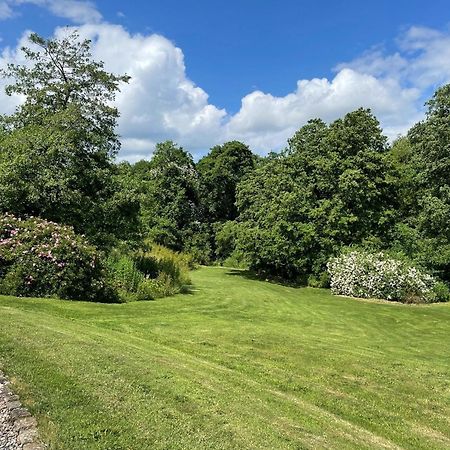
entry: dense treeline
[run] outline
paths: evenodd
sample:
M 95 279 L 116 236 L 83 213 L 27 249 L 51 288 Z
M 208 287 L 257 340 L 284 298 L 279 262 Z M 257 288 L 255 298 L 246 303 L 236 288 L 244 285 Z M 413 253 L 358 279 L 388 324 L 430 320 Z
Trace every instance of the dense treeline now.
M 231 256 L 234 263 L 245 263 L 258 272 L 286 279 L 309 282 L 314 285 L 327 284 L 326 265 L 331 257 L 337 255 L 346 247 L 358 247 L 373 251 L 382 250 L 410 261 L 447 281 L 450 273 L 450 159 L 449 155 L 450 137 L 450 85 L 438 90 L 430 102 L 426 119 L 413 127 L 407 135 L 389 144 L 371 110 L 359 109 L 328 125 L 319 119 L 311 120 L 297 131 L 284 151 L 262 158 L 252 154 L 246 145 L 235 141 L 215 147 L 195 165 L 187 152 L 170 142 L 158 145 L 152 161 L 121 165 L 122 174 L 139 187 L 142 229 L 158 243 L 195 254 L 201 263 L 222 262 Z
M 77 43 L 73 36 L 60 41 L 47 41 L 34 34 L 30 39 L 41 51 L 25 49 L 27 57 L 35 63 L 31 68 L 10 66 L 4 74 L 16 80 L 7 92 L 22 94 L 26 99 L 14 114 L 0 120 L 0 211 L 24 217 L 32 215 L 70 226 L 106 254 L 119 246 L 135 252 L 150 242 L 192 255 L 197 262 L 205 264 L 220 263 L 248 267 L 259 274 L 317 286 L 328 286 L 327 263 L 347 249 L 384 253 L 413 265 L 450 283 L 450 85 L 440 87 L 429 102 L 426 118 L 393 143 L 388 143 L 375 116 L 368 109 L 358 109 L 329 124 L 319 119 L 311 120 L 294 134 L 283 151 L 263 157 L 257 156 L 244 143 L 232 141 L 214 147 L 196 163 L 187 151 L 170 141 L 157 144 L 149 161 L 115 164 L 114 158 L 119 148 L 119 140 L 114 130 L 119 112 L 109 105 L 122 82 L 127 82 L 129 77 L 107 74 L 101 64 L 90 60 L 88 41 Z

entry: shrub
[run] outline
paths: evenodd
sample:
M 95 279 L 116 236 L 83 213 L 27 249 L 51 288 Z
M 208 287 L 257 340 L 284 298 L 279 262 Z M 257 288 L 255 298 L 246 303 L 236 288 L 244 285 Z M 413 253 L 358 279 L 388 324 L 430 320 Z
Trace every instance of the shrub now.
M 195 268 L 195 263 L 191 255 L 184 253 L 174 251 L 160 245 L 153 244 L 150 251 L 146 253 L 147 257 L 151 257 L 156 260 L 158 269 L 158 275 L 165 274 L 169 276 L 173 285 L 177 287 L 177 292 L 180 292 L 184 285 L 190 284 L 189 270 Z
M 181 271 L 187 273 L 188 271 L 196 268 L 196 264 L 194 258 L 188 253 L 174 251 L 168 248 L 161 245 L 151 243 L 147 243 L 149 249 L 146 253 L 154 258 L 158 261 L 171 260 L 175 265 L 179 266 Z
M 138 300 L 151 300 L 171 296 L 184 291 L 184 285 L 180 285 L 168 274 L 162 271 L 156 279 L 145 279 L 138 288 L 137 297 Z
M 109 279 L 108 274 L 101 260 L 101 256 L 95 247 L 89 245 L 84 237 L 75 234 L 72 227 L 59 225 L 55 223 L 32 217 L 22 219 L 9 214 L 0 215 L 0 293 L 9 295 L 24 296 L 54 296 L 65 299 L 96 301 L 118 301 L 118 296 Z
M 432 291 L 434 296 L 434 301 L 441 302 L 445 302 L 450 300 L 450 290 L 448 286 L 444 283 L 440 281 L 438 281 L 433 287 Z
M 431 276 L 401 260 L 390 258 L 382 253 L 370 253 L 362 251 L 353 251 L 331 259 L 328 264 L 328 269 L 330 276 L 330 284 L 332 293 L 365 298 L 378 298 L 409 303 L 422 303 L 435 301 L 445 295 L 445 290 L 437 280 Z
M 320 288 L 328 288 L 330 284 L 330 279 L 328 272 L 324 271 L 319 276 L 311 275 L 309 276 L 307 280 L 307 284 L 309 287 Z
M 130 257 L 126 255 L 119 255 L 111 254 L 106 261 L 110 272 L 114 280 L 116 287 L 122 291 L 129 292 L 137 292 L 139 286 L 144 278 L 144 274 L 139 270 L 135 261 Z
M 176 252 L 159 245 L 146 243 L 143 250 L 133 252 L 125 248 L 115 249 L 108 258 L 108 267 L 116 287 L 124 301 L 145 300 L 151 300 L 176 294 L 183 291 L 186 285 L 190 284 L 188 273 L 193 264 L 192 258 L 188 255 Z

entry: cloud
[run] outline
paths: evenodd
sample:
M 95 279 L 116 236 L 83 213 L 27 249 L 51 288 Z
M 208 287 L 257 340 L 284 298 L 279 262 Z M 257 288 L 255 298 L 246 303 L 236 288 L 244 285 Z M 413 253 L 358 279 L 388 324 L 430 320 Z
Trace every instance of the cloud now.
M 12 17 L 13 15 L 13 11 L 9 4 L 5 1 L 0 1 L 0 20 L 6 19 Z
M 140 34 L 130 34 L 122 26 L 106 24 L 80 26 L 78 30 L 81 36 L 93 40 L 92 50 L 94 58 L 104 61 L 106 69 L 114 73 L 126 73 L 132 77 L 128 85 L 123 85 L 117 97 L 117 105 L 121 113 L 118 132 L 123 136 L 122 142 L 123 146 L 122 156 L 135 155 L 149 155 L 155 143 L 167 139 L 177 141 L 194 151 L 205 150 L 221 136 L 222 124 L 227 112 L 210 104 L 206 92 L 191 81 L 186 75 L 183 52 L 170 41 L 162 36 L 155 34 L 145 36 Z M 67 32 L 61 28 L 56 34 Z
M 287 138 L 302 124 L 314 117 L 319 117 L 326 121 L 331 121 L 350 111 L 362 106 L 372 108 L 375 114 L 381 117 L 386 124 L 385 132 L 389 134 L 396 133 L 401 129 L 406 117 L 416 119 L 416 109 L 414 105 L 419 97 L 419 92 L 415 89 L 402 89 L 395 80 L 381 80 L 371 75 L 358 72 L 349 68 L 342 68 L 331 81 L 324 79 L 301 80 L 297 82 L 297 90 L 284 97 L 276 97 L 256 91 L 243 98 L 241 109 L 228 123 L 228 130 L 231 135 L 244 135 L 260 148 L 269 149 L 265 141 L 270 142 L 270 135 L 274 133 L 278 136 Z
M 388 54 L 383 48 L 375 47 L 353 60 L 336 66 L 335 75 L 331 80 L 323 79 L 299 80 L 295 91 L 283 97 L 275 97 L 268 93 L 254 91 L 243 98 L 239 112 L 228 120 L 227 127 L 228 136 L 239 136 L 253 147 L 264 151 L 280 148 L 287 138 L 310 118 L 319 117 L 327 121 L 331 121 L 358 107 L 371 108 L 380 121 L 385 133 L 391 140 L 404 133 L 416 122 L 422 119 L 424 114 L 423 102 L 441 85 L 450 82 L 450 33 L 424 27 L 411 27 L 397 39 L 397 51 Z
M 156 142 L 172 139 L 198 156 L 204 153 L 213 145 L 232 139 L 242 140 L 260 153 L 283 148 L 288 138 L 309 119 L 316 117 L 331 121 L 360 106 L 371 108 L 379 119 L 386 134 L 392 139 L 408 130 L 411 125 L 423 117 L 423 102 L 437 86 L 450 81 L 450 34 L 426 28 L 412 27 L 400 36 L 396 43 L 396 51 L 389 53 L 380 47 L 375 47 L 353 60 L 336 66 L 334 77 L 328 78 L 301 79 L 289 95 L 278 97 L 260 90 L 252 91 L 242 99 L 239 111 L 231 116 L 226 110 L 210 103 L 207 93 L 187 76 L 183 51 L 161 35 L 130 34 L 123 26 L 105 23 L 83 24 L 78 29 L 81 36 L 91 39 L 94 59 L 104 60 L 106 69 L 118 74 L 127 73 L 132 77 L 129 85 L 124 85 L 117 97 L 117 105 L 121 113 L 118 130 L 122 141 L 121 159 L 134 160 L 150 156 Z M 0 65 L 21 59 L 18 49 L 5 49 L 0 57 Z M 17 99 L 6 99 L 0 93 L 0 112 L 11 111 Z M 55 31 L 57 37 L 68 31 L 62 28 Z M 23 44 L 24 36 L 17 48 Z
M 5 0 L 0 2 L 0 20 L 9 18 L 14 16 L 14 8 L 26 4 L 32 4 L 46 9 L 56 16 L 68 19 L 76 23 L 93 23 L 100 22 L 102 18 L 101 14 L 97 9 L 93 2 L 85 0 Z
M 8 47 L 4 49 L 0 54 L 0 69 L 6 69 L 7 65 L 11 63 L 25 65 L 27 62 L 23 54 L 20 50 L 20 48 L 27 44 L 27 37 L 30 32 L 25 32 L 19 40 L 16 48 L 12 49 Z M 0 78 L 0 114 L 12 114 L 19 103 L 20 104 L 23 99 L 20 95 L 7 96 L 4 91 L 5 87 L 10 84 L 11 80 Z

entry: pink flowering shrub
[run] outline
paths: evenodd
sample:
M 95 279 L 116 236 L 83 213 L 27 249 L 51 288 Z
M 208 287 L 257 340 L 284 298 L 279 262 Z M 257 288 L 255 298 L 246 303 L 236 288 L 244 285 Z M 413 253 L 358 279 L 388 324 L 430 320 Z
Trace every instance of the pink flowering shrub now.
M 58 224 L 33 217 L 22 219 L 9 214 L 0 215 L 0 294 L 23 296 L 53 296 L 65 299 L 96 301 L 117 301 L 117 295 L 111 285 L 96 248 L 88 244 L 83 236 L 76 235 L 71 227 Z
M 448 288 L 435 278 L 401 260 L 393 259 L 382 253 L 372 253 L 361 251 L 353 251 L 331 259 L 328 263 L 328 270 L 330 277 L 330 285 L 332 293 L 342 295 L 365 298 L 376 298 L 409 303 L 427 303 L 437 301 L 447 301 L 449 296 Z

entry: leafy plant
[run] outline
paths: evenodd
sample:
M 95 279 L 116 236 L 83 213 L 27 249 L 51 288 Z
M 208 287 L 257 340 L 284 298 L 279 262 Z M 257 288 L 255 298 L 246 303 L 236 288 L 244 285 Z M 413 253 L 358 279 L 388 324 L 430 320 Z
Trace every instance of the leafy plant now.
M 75 234 L 72 228 L 68 226 L 62 226 L 55 223 L 32 217 L 22 219 L 10 214 L 0 215 L 0 293 L 21 296 L 54 296 L 65 299 L 118 302 L 118 297 L 102 261 L 101 254 L 81 236 Z

